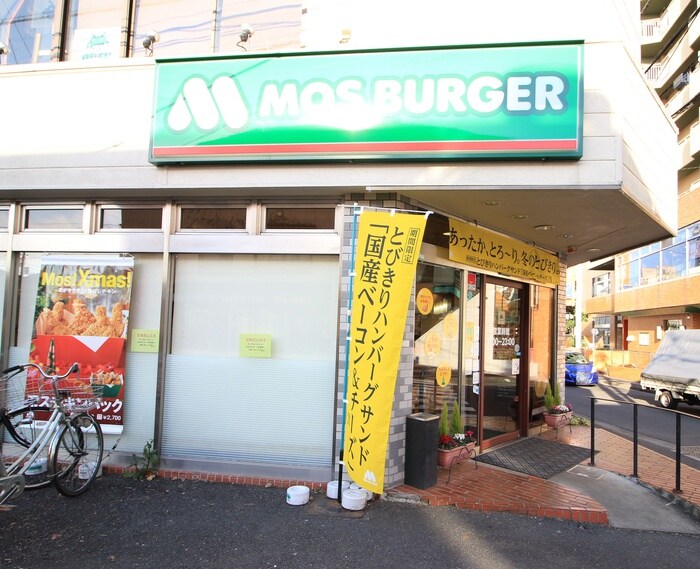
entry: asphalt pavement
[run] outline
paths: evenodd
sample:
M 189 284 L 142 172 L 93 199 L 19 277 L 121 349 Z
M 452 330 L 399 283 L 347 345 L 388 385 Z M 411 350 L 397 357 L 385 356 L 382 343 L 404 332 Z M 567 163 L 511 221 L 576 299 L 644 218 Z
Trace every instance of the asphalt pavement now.
M 159 478 L 152 481 L 141 481 L 106 474 L 82 497 L 63 498 L 52 487 L 23 494 L 10 510 L 0 511 L 0 565 L 5 569 L 57 569 L 80 566 L 146 568 L 353 568 L 361 567 L 525 569 L 542 567 L 643 569 L 648 568 L 697 566 L 700 537 L 688 533 L 638 530 L 497 512 L 488 513 L 382 500 L 371 501 L 361 513 L 344 510 L 322 493 L 313 493 L 309 504 L 298 506 L 287 505 L 285 489 Z

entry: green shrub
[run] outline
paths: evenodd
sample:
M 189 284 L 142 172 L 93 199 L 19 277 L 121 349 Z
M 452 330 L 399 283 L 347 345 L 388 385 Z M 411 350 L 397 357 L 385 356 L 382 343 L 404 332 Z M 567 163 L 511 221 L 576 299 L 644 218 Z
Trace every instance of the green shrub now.
M 464 434 L 464 427 L 462 419 L 461 412 L 458 401 L 455 399 L 453 406 L 450 422 L 451 434 Z
M 128 478 L 133 478 L 141 480 L 151 480 L 156 477 L 156 472 L 158 468 L 159 458 L 154 445 L 154 440 L 149 440 L 143 448 L 142 457 L 138 457 L 132 453 L 133 463 L 131 467 L 125 471 L 124 476 Z
M 438 423 L 439 436 L 450 435 L 450 424 L 448 407 L 445 401 L 440 417 L 439 424 Z
M 544 396 L 544 405 L 548 410 L 553 408 L 561 404 L 561 395 L 559 385 L 559 383 L 555 381 L 554 386 L 554 390 L 552 390 L 551 384 L 547 382 L 547 385 Z

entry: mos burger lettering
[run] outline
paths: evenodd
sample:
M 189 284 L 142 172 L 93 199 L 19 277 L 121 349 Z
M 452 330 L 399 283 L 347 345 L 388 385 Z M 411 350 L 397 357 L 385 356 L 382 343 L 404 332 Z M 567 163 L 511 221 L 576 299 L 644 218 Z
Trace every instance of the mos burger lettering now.
M 566 78 L 555 72 L 517 73 L 507 75 L 483 74 L 468 79 L 459 75 L 394 78 L 377 78 L 370 82 L 357 78 L 346 78 L 336 82 L 320 79 L 301 84 L 295 81 L 269 81 L 260 86 L 256 116 L 261 120 L 280 119 L 295 119 L 306 116 L 329 116 L 333 111 L 344 112 L 351 110 L 376 116 L 389 116 L 403 114 L 414 116 L 439 115 L 489 115 L 500 111 L 510 115 L 555 114 L 566 112 L 569 86 Z M 190 78 L 186 81 L 168 116 L 167 125 L 175 132 L 185 130 L 194 122 L 200 130 L 219 129 L 221 119 L 231 130 L 243 130 L 249 122 L 250 114 L 236 78 L 224 75 L 216 78 L 209 87 L 201 77 Z
M 313 81 L 302 87 L 292 82 L 280 84 L 272 82 L 264 84 L 258 112 L 259 117 L 282 116 L 295 117 L 315 110 L 319 107 L 327 107 L 339 104 L 361 107 L 367 105 L 383 115 L 403 113 L 421 115 L 432 112 L 441 114 L 450 113 L 462 114 L 469 112 L 488 114 L 502 110 L 508 113 L 524 113 L 554 111 L 561 111 L 566 108 L 565 95 L 567 88 L 565 79 L 557 74 L 515 74 L 502 78 L 495 75 L 482 75 L 469 80 L 456 76 L 374 80 L 370 89 L 366 89 L 365 83 L 359 79 L 349 78 L 334 84 L 321 80 Z

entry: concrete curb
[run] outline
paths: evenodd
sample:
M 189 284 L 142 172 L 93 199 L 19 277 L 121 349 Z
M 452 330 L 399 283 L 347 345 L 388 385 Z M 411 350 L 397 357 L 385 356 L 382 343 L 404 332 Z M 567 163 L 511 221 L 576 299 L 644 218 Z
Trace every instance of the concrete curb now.
M 624 477 L 650 490 L 667 500 L 672 504 L 677 505 L 688 515 L 693 518 L 700 521 L 700 506 L 693 503 L 672 492 L 662 488 L 657 487 L 651 484 L 631 476 L 626 476 Z

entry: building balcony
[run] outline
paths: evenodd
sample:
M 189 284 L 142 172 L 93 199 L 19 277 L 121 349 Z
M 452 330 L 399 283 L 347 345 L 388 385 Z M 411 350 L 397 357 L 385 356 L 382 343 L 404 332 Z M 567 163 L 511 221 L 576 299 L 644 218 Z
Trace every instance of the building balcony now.
M 594 314 L 598 315 L 609 314 L 614 314 L 614 294 L 607 295 L 585 298 L 584 307 L 583 311 L 588 314 Z
M 642 306 L 645 310 L 666 309 L 671 311 L 671 307 L 684 307 L 690 305 L 700 304 L 700 273 L 696 273 L 682 278 L 678 278 L 662 281 L 652 285 L 629 289 L 624 291 L 616 292 L 613 296 L 614 309 L 616 313 L 621 314 L 639 311 Z M 588 311 L 588 303 L 586 303 L 586 311 Z
M 668 38 L 685 24 L 684 16 L 686 12 L 690 13 L 694 8 L 695 2 L 691 4 L 691 0 L 673 0 L 659 17 L 654 19 L 649 19 L 641 21 L 641 44 L 643 49 L 647 46 L 653 46 L 668 41 Z

